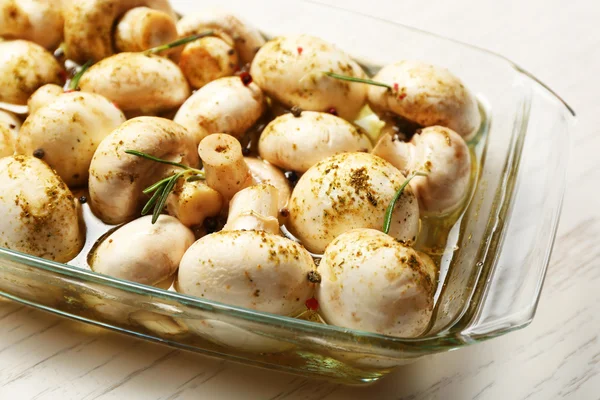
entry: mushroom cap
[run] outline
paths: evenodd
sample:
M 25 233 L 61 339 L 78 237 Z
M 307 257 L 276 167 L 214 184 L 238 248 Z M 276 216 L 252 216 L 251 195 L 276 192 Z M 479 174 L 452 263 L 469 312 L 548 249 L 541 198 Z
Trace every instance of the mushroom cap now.
M 27 102 L 29 113 L 31 115 L 40 108 L 44 106 L 49 104 L 62 94 L 65 93 L 64 88 L 56 84 L 46 84 L 37 89 L 29 98 Z
M 464 85 L 460 79 L 444 68 L 416 61 L 402 61 L 383 67 L 373 79 L 393 86 L 398 85 L 398 90 L 391 92 L 385 88 L 373 86 L 368 87 L 368 98 L 371 108 L 376 112 L 390 112 L 417 123 L 423 126 L 441 125 L 452 129 L 467 139 L 475 134 L 481 123 L 481 118 L 476 98 Z
M 137 150 L 164 159 L 195 167 L 200 163 L 193 139 L 183 127 L 167 119 L 155 117 L 139 117 L 127 121 L 112 132 L 100 143 L 91 161 L 89 175 L 90 204 L 95 214 L 106 223 L 115 224 L 126 222 L 137 216 L 143 203 L 148 200 L 148 196 L 142 193 L 143 189 L 173 172 L 173 167 L 125 153 L 126 150 Z
M 307 274 L 316 268 L 310 254 L 300 245 L 286 238 L 261 231 L 221 231 L 203 237 L 191 246 L 185 254 L 180 264 L 176 287 L 178 292 L 224 303 L 282 315 L 292 315 L 304 309 L 306 300 L 312 296 L 315 285 L 309 281 Z
M 174 121 L 185 127 L 196 136 L 196 143 L 200 143 L 203 138 L 214 133 L 225 133 L 239 138 L 256 123 L 265 110 L 265 102 L 263 94 L 259 87 L 253 83 L 246 86 L 239 77 L 225 77 L 213 81 L 204 86 L 187 99 L 174 117 Z
M 414 135 L 411 141 L 415 148 L 414 155 L 411 161 L 410 171 L 428 170 L 428 175 L 424 177 L 416 176 L 410 183 L 417 196 L 420 205 L 425 213 L 442 214 L 453 211 L 463 203 L 469 190 L 471 174 L 471 158 L 469 149 L 463 138 L 458 134 L 450 129 L 439 126 L 424 128 L 420 134 Z
M 321 314 L 327 323 L 348 328 L 374 332 L 386 335 L 406 337 L 413 337 L 422 333 L 427 326 L 431 317 L 433 307 L 434 283 L 426 267 L 415 250 L 402 244 L 383 232 L 371 229 L 355 229 L 338 236 L 328 247 L 319 265 L 321 283 L 317 290 L 316 296 L 319 301 Z
M 251 74 L 257 84 L 267 95 L 289 107 L 298 106 L 304 110 L 325 111 L 334 108 L 340 117 L 349 120 L 353 120 L 365 104 L 367 89 L 365 84 L 344 81 L 326 76 L 322 72 L 327 71 L 355 77 L 366 78 L 366 75 L 359 65 L 347 54 L 333 45 L 319 38 L 307 35 L 279 37 L 268 42 L 259 50 L 251 65 Z
M 125 13 L 115 27 L 115 35 L 114 39 L 115 47 L 121 52 L 138 52 L 175 41 L 178 37 L 175 19 L 168 13 L 159 10 L 146 7 L 137 7 L 131 9 Z
M 66 54 L 69 59 L 82 63 L 91 60 L 98 61 L 111 56 L 114 52 L 112 31 L 118 17 L 130 9 L 143 6 L 163 11 L 176 20 L 176 16 L 168 0 L 70 0 L 68 6 L 64 8 L 64 34 L 66 45 Z
M 37 89 L 47 83 L 54 83 L 61 84 L 64 71 L 51 53 L 37 44 L 23 40 L 0 41 L 0 102 L 25 105 L 30 95 Z
M 89 69 L 81 78 L 79 85 L 82 91 L 100 94 L 112 101 L 123 111 L 139 111 L 143 113 L 153 113 L 173 109 L 180 106 L 190 96 L 190 89 L 186 80 L 178 66 L 171 61 L 163 57 L 141 53 L 120 53 L 99 61 Z
M 156 222 L 152 225 L 152 216 L 141 217 L 120 227 L 102 240 L 89 257 L 89 264 L 93 271 L 117 278 L 153 286 L 163 282 L 174 275 L 185 252 L 194 243 L 195 239 L 193 232 L 175 218 L 167 215 L 161 215 Z
M 100 95 L 82 92 L 63 93 L 49 104 L 42 107 L 28 117 L 22 127 L 18 139 L 16 149 L 19 154 L 32 155 L 34 151 L 40 149 L 44 151 L 43 160 L 58 173 L 65 183 L 71 187 L 85 185 L 88 180 L 88 171 L 91 160 L 97 147 L 106 136 L 125 121 L 124 114 L 108 100 Z
M 59 2 L 44 0 L 4 0 L 0 2 L 0 37 L 29 40 L 36 43 L 43 47 L 52 50 L 58 46 L 63 36 L 63 21 L 62 8 Z
M 188 14 L 181 18 L 177 23 L 177 27 L 180 37 L 188 36 L 193 34 L 197 34 L 210 29 L 214 30 L 220 35 L 225 34 L 234 39 L 235 43 L 235 48 L 243 64 L 251 63 L 258 49 L 266 42 L 258 30 L 226 11 L 217 9 L 208 9 L 196 13 Z
M 327 113 L 304 111 L 297 117 L 290 113 L 285 114 L 276 118 L 268 124 L 261 134 L 258 146 L 260 157 L 281 168 L 300 172 L 304 172 L 322 159 L 341 153 L 363 151 L 370 151 L 372 147 L 369 138 L 350 123 L 343 119 Z
M 289 182 L 281 170 L 266 161 L 250 157 L 244 157 L 244 160 L 248 167 L 255 183 L 265 183 L 274 186 L 278 192 L 279 211 L 283 209 L 287 206 L 291 193 Z
M 218 37 L 204 37 L 186 45 L 181 53 L 179 60 L 179 66 L 187 79 L 191 87 L 198 89 L 204 86 L 215 79 L 233 75 L 238 66 L 238 57 L 233 47 L 233 45 Z
M 15 145 L 21 125 L 20 120 L 14 114 L 0 109 L 0 158 L 13 155 L 15 151 Z
M 290 213 L 289 222 L 286 226 L 302 243 L 312 253 L 322 253 L 333 239 L 346 231 L 357 228 L 382 229 L 387 208 L 396 192 L 406 179 L 400 171 L 385 160 L 368 153 L 345 153 L 324 159 L 309 169 L 300 179 L 293 190 L 288 209 Z M 390 232 L 391 236 L 408 244 L 414 243 L 419 230 L 419 213 L 418 202 L 412 190 L 407 186 L 397 202 L 393 212 Z
M 0 194 L 0 235 L 2 247 L 60 262 L 66 262 L 75 257 L 83 245 L 84 234 L 80 230 L 78 206 L 69 189 L 47 164 L 37 158 L 22 156 L 11 156 L 0 159 L 0 186 L 3 190 Z
M 440 126 L 431 126 L 423 129 L 412 137 L 408 143 L 392 140 L 389 135 L 382 137 L 373 151 L 373 153 L 387 160 L 407 175 L 417 171 L 426 172 L 427 176 L 415 176 L 409 184 L 414 191 L 419 201 L 420 208 L 423 213 L 437 215 L 448 213 L 460 206 L 465 199 L 470 186 L 471 170 L 471 158 L 469 149 L 465 141 L 460 135 L 448 128 Z

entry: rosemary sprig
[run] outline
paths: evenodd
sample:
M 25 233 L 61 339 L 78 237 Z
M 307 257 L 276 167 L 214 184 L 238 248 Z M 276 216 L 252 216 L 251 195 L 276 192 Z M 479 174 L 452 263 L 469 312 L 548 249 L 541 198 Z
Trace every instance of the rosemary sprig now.
M 208 30 L 197 34 L 191 35 L 174 41 L 163 45 L 160 45 L 150 49 L 144 51 L 144 54 L 156 54 L 169 49 L 183 45 L 204 37 L 214 35 L 214 30 Z
M 393 86 L 380 82 L 369 79 L 367 79 L 343 75 L 331 72 L 324 72 L 324 74 L 328 76 L 336 79 L 348 81 L 353 82 L 363 83 L 375 86 L 385 87 L 389 90 L 393 90 Z
M 69 83 L 69 90 L 78 90 L 79 81 L 83 75 L 87 70 L 93 63 L 93 61 L 89 59 L 86 63 L 81 66 L 77 72 L 73 77 Z
M 175 166 L 184 170 L 177 172 L 166 178 L 162 179 L 143 190 L 144 194 L 152 194 L 149 200 L 142 209 L 141 215 L 148 215 L 152 209 L 152 224 L 155 224 L 165 207 L 168 196 L 172 191 L 179 179 L 184 176 L 190 174 L 194 174 L 187 178 L 187 181 L 194 181 L 201 180 L 205 178 L 204 172 L 200 170 L 175 162 L 163 159 L 141 152 L 134 150 L 125 150 L 125 153 L 147 159 L 159 163 Z
M 407 178 L 397 191 L 387 208 L 384 219 L 383 229 L 382 229 L 384 233 L 388 234 L 391 226 L 392 220 L 392 215 L 396 204 L 403 192 L 406 187 L 412 179 L 416 176 L 427 176 L 427 174 L 423 172 L 415 172 L 410 175 Z

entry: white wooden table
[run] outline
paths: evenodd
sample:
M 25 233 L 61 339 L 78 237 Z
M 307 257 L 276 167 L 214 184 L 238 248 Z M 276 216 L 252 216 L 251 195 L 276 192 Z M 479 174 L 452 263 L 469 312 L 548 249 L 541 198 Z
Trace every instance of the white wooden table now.
M 600 399 L 600 262 L 594 257 L 599 256 L 600 214 L 598 210 L 600 175 L 600 36 L 597 23 L 600 13 L 600 2 L 592 0 L 513 0 L 507 1 L 475 0 L 383 1 L 345 0 L 342 6 L 424 29 L 497 51 L 524 66 L 562 95 L 578 111 L 579 123 L 573 141 L 568 188 L 560 230 L 537 316 L 531 326 L 521 331 L 458 351 L 434 356 L 404 367 L 374 386 L 363 388 L 348 387 L 252 368 L 163 347 L 70 321 L 7 301 L 0 300 L 0 399 L 289 399 L 434 399 Z

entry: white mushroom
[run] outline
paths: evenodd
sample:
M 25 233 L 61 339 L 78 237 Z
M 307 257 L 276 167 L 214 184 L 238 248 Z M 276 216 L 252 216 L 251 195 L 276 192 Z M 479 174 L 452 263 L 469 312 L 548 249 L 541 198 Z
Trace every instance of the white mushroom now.
M 13 155 L 15 151 L 15 145 L 21 125 L 20 120 L 13 114 L 7 111 L 0 110 L 0 158 L 7 156 Z
M 412 337 L 418 336 L 426 329 L 432 314 L 435 287 L 434 278 L 429 272 L 427 267 L 416 251 L 402 244 L 388 235 L 374 229 L 356 229 L 338 236 L 327 248 L 319 266 L 321 282 L 316 295 L 320 305 L 320 312 L 327 323 L 343 327 L 368 331 L 391 336 Z
M 104 97 L 93 93 L 77 92 L 71 92 L 60 95 L 47 105 L 42 107 L 28 117 L 22 127 L 17 142 L 16 149 L 19 154 L 39 156 L 55 170 L 68 186 L 79 186 L 87 184 L 90 163 L 96 149 L 102 140 L 110 133 L 125 121 L 123 113 Z
M 378 157 L 368 153 L 344 153 L 323 160 L 312 167 L 300 178 L 292 193 L 289 206 L 289 224 L 285 226 L 297 237 L 308 250 L 314 253 L 322 253 L 326 247 L 334 238 L 351 229 L 360 228 L 382 229 L 386 211 L 396 192 L 406 179 L 393 165 Z M 419 214 L 418 201 L 410 188 L 406 188 L 396 204 L 392 216 L 389 234 L 393 237 L 409 245 L 415 242 L 419 229 Z
M 176 16 L 170 5 L 168 0 L 70 0 L 68 6 L 64 7 L 64 34 L 66 45 L 66 54 L 68 58 L 77 62 L 83 63 L 89 60 L 98 61 L 110 56 L 114 53 L 112 31 L 119 17 L 132 8 L 144 6 L 165 12 L 175 20 Z
M 163 159 L 194 167 L 198 166 L 199 160 L 195 145 L 189 133 L 181 126 L 169 120 L 156 117 L 138 117 L 125 122 L 105 138 L 100 144 L 95 153 L 90 166 L 89 186 L 91 206 L 95 214 L 106 223 L 115 224 L 126 222 L 132 219 L 138 214 L 143 203 L 149 199 L 142 193 L 143 189 L 161 179 L 173 173 L 173 167 L 125 153 L 126 150 L 136 150 Z
M 291 195 L 291 191 L 289 183 L 283 172 L 266 161 L 250 157 L 245 157 L 244 160 L 248 167 L 255 183 L 266 183 L 277 188 L 279 203 L 279 210 L 282 210 L 286 208 Z
M 278 37 L 268 42 L 260 49 L 252 63 L 250 72 L 256 83 L 267 95 L 289 107 L 297 106 L 305 110 L 326 111 L 333 109 L 344 119 L 353 120 L 365 103 L 367 88 L 365 84 L 339 80 L 327 76 L 322 72 L 332 72 L 354 77 L 366 78 L 366 75 L 359 65 L 346 53 L 324 40 L 308 35 Z
M 0 196 L 0 246 L 10 249 L 60 262 L 66 262 L 75 257 L 83 245 L 84 234 L 80 229 L 78 206 L 71 192 L 61 179 L 42 161 L 33 157 L 11 156 L 0 159 L 0 185 L 2 189 Z
M 469 148 L 462 137 L 450 129 L 440 126 L 434 126 L 423 129 L 412 137 L 409 143 L 396 140 L 390 135 L 384 135 L 373 150 L 373 154 L 377 155 L 388 161 L 405 174 L 409 174 L 419 171 L 427 173 L 427 176 L 416 176 L 411 180 L 410 185 L 417 196 L 421 210 L 426 213 L 435 214 L 444 214 L 452 211 L 460 205 L 466 197 L 470 185 L 471 167 L 471 160 Z
M 479 128 L 481 121 L 477 100 L 458 78 L 446 69 L 421 62 L 413 61 L 401 61 L 382 68 L 373 79 L 390 85 L 395 89 L 390 91 L 385 88 L 369 85 L 368 98 L 371 108 L 378 113 L 389 112 L 424 126 L 442 125 L 455 131 L 465 138 L 473 136 Z
M 61 84 L 64 76 L 64 71 L 51 53 L 35 43 L 22 40 L 0 41 L 0 101 L 3 102 L 24 105 L 31 94 L 38 88 L 47 83 L 54 83 Z
M 60 95 L 64 93 L 64 89 L 60 86 L 55 84 L 47 84 L 42 86 L 33 93 L 29 98 L 27 102 L 28 109 L 30 115 L 34 113 L 40 108 L 51 103 Z
M 172 42 L 178 38 L 176 22 L 170 13 L 146 7 L 136 7 L 126 12 L 117 24 L 115 28 L 114 39 L 116 50 L 120 52 L 137 52 L 149 49 L 164 44 Z
M 121 109 L 126 112 L 138 112 L 149 114 L 172 109 L 180 106 L 190 96 L 190 90 L 187 82 L 180 69 L 171 61 L 163 57 L 141 53 L 120 53 L 102 60 L 93 66 L 80 78 L 79 86 L 82 91 L 100 94 L 112 101 Z
M 152 225 L 152 215 L 139 218 L 122 226 L 102 240 L 89 257 L 89 264 L 93 271 L 114 277 L 152 286 L 163 285 L 172 280 L 182 258 L 186 250 L 194 243 L 195 239 L 193 232 L 172 216 L 161 215 L 156 222 Z M 171 285 L 167 283 L 167 287 Z
M 267 232 L 278 235 L 280 233 L 278 217 L 279 210 L 278 203 L 278 191 L 274 186 L 267 184 L 260 184 L 251 186 L 236 193 L 230 202 L 227 222 L 223 229 L 226 230 L 258 230 Z
M 203 237 L 190 247 L 180 263 L 176 287 L 177 291 L 194 296 L 261 311 L 284 315 L 295 315 L 305 309 L 305 301 L 313 295 L 314 283 L 309 280 L 309 274 L 315 270 L 315 265 L 309 253 L 299 244 L 289 239 L 262 231 L 230 231 L 224 230 Z
M 278 117 L 268 124 L 261 134 L 258 146 L 260 156 L 274 165 L 289 170 L 304 172 L 319 161 L 330 156 L 347 152 L 370 151 L 372 146 L 368 137 L 344 119 L 325 113 L 306 111 L 296 117 L 291 112 Z
M 181 107 L 175 116 L 174 121 L 185 127 L 195 136 L 198 143 L 209 134 L 218 133 L 226 133 L 239 138 L 245 134 L 247 130 L 255 124 L 265 110 L 265 103 L 262 91 L 253 83 L 245 85 L 239 77 L 224 77 L 211 82 L 194 93 Z
M 232 136 L 225 134 L 212 134 L 203 139 L 198 148 L 198 153 L 203 163 L 206 176 L 206 183 L 221 194 L 227 203 L 239 190 L 254 184 L 248 167 L 244 160 L 240 143 Z
M 63 21 L 61 1 L 41 0 L 0 0 L 0 37 L 15 39 L 22 39 L 34 42 L 47 49 L 52 50 L 57 47 L 61 40 L 63 35 Z
M 207 217 L 217 216 L 224 206 L 224 200 L 220 193 L 212 188 L 202 181 L 195 181 L 189 182 L 181 178 L 167 200 L 167 212 L 171 215 L 175 216 L 180 222 L 189 227 L 201 225 Z
M 243 64 L 250 63 L 258 50 L 265 42 L 260 32 L 231 14 L 223 10 L 211 9 L 184 16 L 177 24 L 179 35 L 182 37 L 203 32 L 210 29 L 216 31 L 221 37 L 224 33 L 234 40 L 236 50 Z
M 197 89 L 202 87 L 214 80 L 224 77 L 233 75 L 238 66 L 238 56 L 233 47 L 233 43 L 229 43 L 221 38 L 217 37 L 205 37 L 186 45 L 181 53 L 179 60 L 179 66 L 187 79 L 191 87 Z

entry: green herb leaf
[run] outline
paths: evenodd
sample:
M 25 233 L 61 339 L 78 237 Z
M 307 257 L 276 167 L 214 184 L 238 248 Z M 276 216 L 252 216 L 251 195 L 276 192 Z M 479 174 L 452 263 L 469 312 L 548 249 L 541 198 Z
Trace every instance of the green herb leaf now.
M 386 210 L 384 220 L 383 229 L 382 229 L 384 233 L 388 234 L 391 226 L 392 219 L 392 215 L 396 204 L 403 192 L 406 187 L 412 179 L 416 176 L 427 176 L 427 174 L 422 172 L 415 172 L 408 176 L 407 178 L 397 191 L 395 195 L 392 199 Z
M 148 214 L 157 201 L 161 194 L 162 190 L 156 190 L 150 199 L 146 204 L 142 210 L 140 215 L 144 216 Z
M 172 176 L 170 179 L 165 185 L 162 191 L 154 209 L 152 220 L 152 224 L 156 223 L 164 208 L 165 207 L 168 196 L 173 189 L 178 179 L 185 174 L 185 170 Z
M 193 182 L 201 180 L 204 180 L 205 178 L 204 174 L 200 175 L 199 174 L 191 176 L 186 179 L 187 182 Z
M 169 176 L 169 177 L 163 179 L 157 182 L 143 190 L 144 195 L 145 194 L 149 194 L 158 190 L 160 192 L 159 188 L 160 188 L 169 181 L 172 177 L 173 176 Z
M 214 30 L 209 30 L 203 32 L 185 37 L 163 45 L 157 46 L 153 48 L 144 51 L 144 54 L 156 54 L 163 51 L 192 42 L 203 37 L 210 36 L 214 34 Z
M 155 157 L 146 153 L 141 152 L 134 150 L 125 150 L 125 153 L 133 155 L 151 160 L 157 162 L 170 165 L 176 166 L 181 168 L 185 170 L 187 170 L 191 169 L 191 168 L 187 166 L 180 163 L 170 161 Z
M 393 90 L 392 86 L 387 84 L 369 79 L 367 79 L 338 74 L 331 72 L 324 72 L 324 74 L 328 76 L 336 79 L 367 84 L 371 85 L 376 86 L 384 87 L 390 90 Z
M 73 77 L 69 83 L 69 87 L 68 85 L 69 90 L 77 90 L 78 88 L 79 82 L 81 78 L 83 75 L 92 64 L 93 62 L 92 60 L 88 60 L 84 65 L 82 65 L 78 71 Z

